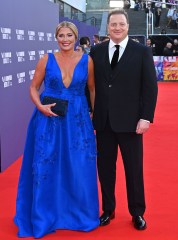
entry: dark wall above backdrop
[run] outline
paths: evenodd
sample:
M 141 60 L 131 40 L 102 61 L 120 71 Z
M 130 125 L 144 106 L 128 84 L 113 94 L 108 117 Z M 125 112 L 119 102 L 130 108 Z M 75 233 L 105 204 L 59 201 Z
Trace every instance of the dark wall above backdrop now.
M 164 54 L 163 55 L 163 50 L 166 45 L 166 43 L 168 43 L 169 42 L 173 44 L 174 39 L 178 39 L 178 35 L 172 34 L 172 35 L 170 34 L 166 35 L 168 34 L 164 34 L 162 35 L 149 35 L 149 37 L 151 40 L 152 46 L 154 43 L 155 49 L 155 54 L 153 55 L 158 56 L 163 56 Z

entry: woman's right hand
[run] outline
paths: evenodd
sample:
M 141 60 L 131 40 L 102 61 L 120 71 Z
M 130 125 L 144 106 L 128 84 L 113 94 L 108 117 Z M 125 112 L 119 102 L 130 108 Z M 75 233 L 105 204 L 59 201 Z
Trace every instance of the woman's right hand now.
M 45 116 L 49 116 L 50 117 L 55 116 L 53 117 L 59 116 L 53 112 L 52 113 L 51 107 L 55 106 L 57 104 L 55 103 L 51 104 L 44 105 L 42 103 L 38 108 L 38 110 L 42 112 Z

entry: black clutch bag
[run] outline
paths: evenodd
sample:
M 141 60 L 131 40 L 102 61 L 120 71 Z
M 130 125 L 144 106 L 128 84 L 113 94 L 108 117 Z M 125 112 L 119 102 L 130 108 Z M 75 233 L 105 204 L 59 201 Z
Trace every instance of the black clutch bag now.
M 68 101 L 66 100 L 61 99 L 53 97 L 45 96 L 42 101 L 42 104 L 45 105 L 49 104 L 56 103 L 56 105 L 52 107 L 51 108 L 52 112 L 53 112 L 58 115 L 61 116 L 65 116 L 67 112 L 68 106 Z

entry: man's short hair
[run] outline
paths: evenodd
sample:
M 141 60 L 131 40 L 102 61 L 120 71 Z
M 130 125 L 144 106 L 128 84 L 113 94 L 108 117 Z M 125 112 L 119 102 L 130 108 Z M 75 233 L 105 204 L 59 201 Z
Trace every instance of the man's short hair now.
M 116 15 L 121 14 L 125 16 L 128 24 L 129 22 L 129 20 L 127 12 L 123 9 L 121 8 L 117 8 L 115 9 L 110 11 L 107 18 L 107 24 L 109 24 L 110 18 L 112 15 Z

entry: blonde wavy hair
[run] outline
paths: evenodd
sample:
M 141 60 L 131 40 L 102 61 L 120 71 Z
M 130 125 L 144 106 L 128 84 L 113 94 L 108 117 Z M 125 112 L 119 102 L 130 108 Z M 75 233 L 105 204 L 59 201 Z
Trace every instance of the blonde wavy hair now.
M 65 27 L 69 28 L 74 34 L 77 41 L 78 37 L 78 30 L 75 24 L 71 22 L 67 21 L 62 21 L 64 22 L 59 23 L 56 28 L 55 36 L 57 39 L 57 36 L 61 28 Z

